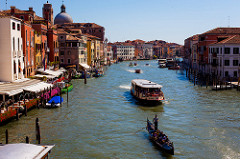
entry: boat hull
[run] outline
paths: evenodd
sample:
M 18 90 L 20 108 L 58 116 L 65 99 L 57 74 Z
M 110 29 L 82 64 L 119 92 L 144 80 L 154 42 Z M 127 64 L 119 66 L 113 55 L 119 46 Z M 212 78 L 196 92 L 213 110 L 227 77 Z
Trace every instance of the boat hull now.
M 61 89 L 61 92 L 64 93 L 69 92 L 73 89 L 73 85 L 72 84 L 67 88 L 65 88 Z
M 150 100 L 149 98 L 147 99 L 143 99 L 136 96 L 132 93 L 132 90 L 131 92 L 132 96 L 140 102 L 140 103 L 147 104 L 153 106 L 151 105 L 156 105 L 161 104 L 164 99 L 161 100 L 157 99 L 153 100 L 155 99 Z

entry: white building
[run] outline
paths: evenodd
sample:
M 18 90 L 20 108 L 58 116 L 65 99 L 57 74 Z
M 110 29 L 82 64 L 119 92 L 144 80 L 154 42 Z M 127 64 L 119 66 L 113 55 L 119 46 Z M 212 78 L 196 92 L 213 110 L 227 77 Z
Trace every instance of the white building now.
M 113 45 L 112 44 L 113 50 L 114 58 L 118 59 L 120 58 L 124 60 L 133 60 L 133 59 L 135 55 L 135 46 L 128 43 L 117 43 Z
M 210 69 L 210 73 L 215 73 L 215 75 L 217 75 L 222 78 L 229 78 L 227 77 L 235 78 L 239 77 L 240 69 L 239 71 L 240 57 L 240 35 L 234 35 L 224 40 L 214 44 L 211 44 L 209 48 L 209 57 Z
M 153 54 L 153 44 L 149 43 L 144 43 L 146 44 L 142 44 L 141 49 L 142 47 L 143 57 L 143 58 L 148 59 L 152 58 Z
M 23 72 L 24 66 L 22 45 L 21 30 L 21 20 L 17 18 L 9 16 L 0 16 L 0 57 L 1 55 L 0 62 L 0 81 L 4 81 L 11 82 L 15 81 L 19 79 L 23 79 L 24 77 Z

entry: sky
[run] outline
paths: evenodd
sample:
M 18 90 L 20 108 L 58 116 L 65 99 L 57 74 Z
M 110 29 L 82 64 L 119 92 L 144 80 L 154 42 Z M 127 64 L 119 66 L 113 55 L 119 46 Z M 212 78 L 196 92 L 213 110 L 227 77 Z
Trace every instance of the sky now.
M 184 40 L 189 37 L 196 34 L 200 34 L 217 27 L 240 27 L 240 0 L 64 0 L 64 4 L 66 7 L 66 12 L 72 16 L 74 22 L 79 23 L 95 23 L 104 27 L 105 27 L 105 37 L 111 42 L 113 42 L 140 39 L 145 41 L 158 40 L 163 40 L 169 42 L 174 42 L 180 44 L 184 44 Z M 48 1 L 44 0 L 7 0 L 7 6 L 6 4 L 6 0 L 0 0 L 0 9 L 3 10 L 10 9 L 10 6 L 16 6 L 16 8 L 23 10 L 28 10 L 29 6 L 33 8 L 37 15 L 42 16 L 42 5 Z M 54 13 L 54 17 L 60 12 L 60 8 L 62 4 L 62 0 L 48 0 L 53 5 Z

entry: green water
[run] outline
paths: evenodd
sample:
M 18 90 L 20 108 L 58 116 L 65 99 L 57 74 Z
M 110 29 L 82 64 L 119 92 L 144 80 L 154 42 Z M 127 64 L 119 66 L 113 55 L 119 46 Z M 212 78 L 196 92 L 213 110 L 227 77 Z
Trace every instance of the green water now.
M 124 62 L 119 64 L 115 64 L 107 68 L 105 76 L 100 78 L 88 79 L 86 86 L 83 80 L 73 80 L 74 89 L 69 93 L 69 101 L 67 105 L 66 100 L 66 95 L 63 96 L 65 100 L 62 108 L 54 109 L 35 109 L 28 113 L 27 117 L 23 116 L 19 121 L 14 121 L 4 126 L 0 126 L 0 132 L 1 142 L 4 143 L 4 133 L 7 128 L 9 132 L 9 143 L 25 142 L 25 136 L 30 136 L 30 143 L 36 143 L 35 138 L 35 120 L 37 116 L 40 121 L 42 144 L 54 144 L 56 145 L 52 151 L 51 158 L 69 159 L 80 158 L 107 158 L 111 159 L 119 158 L 126 159 L 179 158 L 203 158 L 201 159 L 212 158 L 235 159 L 240 157 L 240 93 L 235 90 L 217 91 L 217 92 L 205 87 L 195 86 L 185 78 L 185 74 L 180 71 L 161 69 L 157 67 L 157 61 L 138 61 L 138 66 L 134 67 L 129 67 L 129 62 Z M 163 85 L 162 91 L 163 91 L 166 99 L 162 104 L 156 107 L 145 107 L 140 105 L 130 94 L 130 85 L 131 79 L 140 78 L 149 80 L 157 83 Z M 159 126 L 168 136 L 174 143 L 175 149 L 175 156 L 165 154 L 155 148 L 149 140 L 147 132 L 145 129 L 147 117 L 151 119 L 158 113 L 159 121 Z M 133 73 L 136 68 L 140 68 L 144 72 L 140 74 Z M 151 66 L 144 66 L 147 62 Z

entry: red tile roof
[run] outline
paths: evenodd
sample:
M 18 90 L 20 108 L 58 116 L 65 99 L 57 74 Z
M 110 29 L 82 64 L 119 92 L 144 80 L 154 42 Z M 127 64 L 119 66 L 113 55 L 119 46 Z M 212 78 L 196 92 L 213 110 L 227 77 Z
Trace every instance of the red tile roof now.
M 235 35 L 233 36 L 232 36 L 228 38 L 217 43 L 218 44 L 240 44 L 240 35 Z
M 208 31 L 200 35 L 209 34 L 240 34 L 240 28 L 234 28 L 226 27 L 228 28 L 221 27 L 217 28 L 216 28 Z

